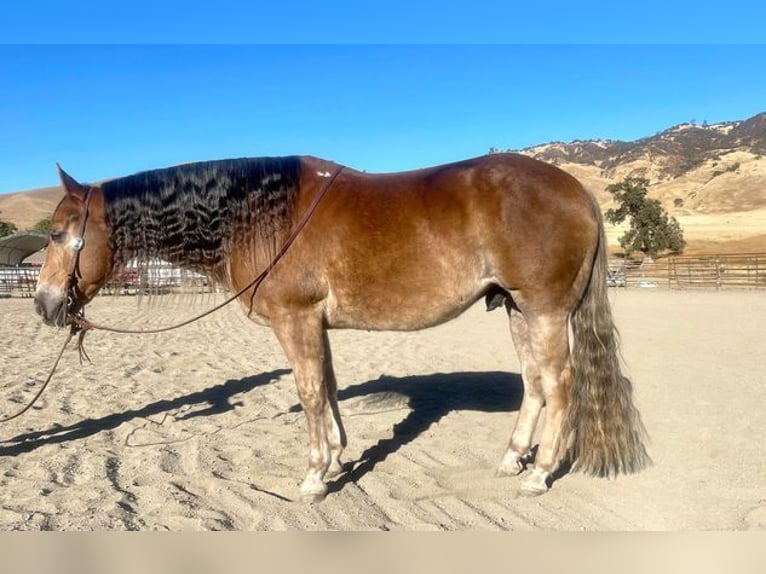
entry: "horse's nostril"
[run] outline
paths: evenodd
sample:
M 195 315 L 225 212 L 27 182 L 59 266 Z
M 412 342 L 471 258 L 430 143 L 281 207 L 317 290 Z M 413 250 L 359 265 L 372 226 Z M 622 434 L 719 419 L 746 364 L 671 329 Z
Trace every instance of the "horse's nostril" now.
M 45 308 L 43 304 L 36 298 L 34 300 L 34 307 L 37 314 L 44 317 L 45 315 Z
M 36 313 L 42 317 L 44 323 L 50 325 L 57 324 L 61 322 L 58 318 L 61 313 L 62 303 L 56 298 L 47 293 L 38 293 L 34 299 L 34 306 Z

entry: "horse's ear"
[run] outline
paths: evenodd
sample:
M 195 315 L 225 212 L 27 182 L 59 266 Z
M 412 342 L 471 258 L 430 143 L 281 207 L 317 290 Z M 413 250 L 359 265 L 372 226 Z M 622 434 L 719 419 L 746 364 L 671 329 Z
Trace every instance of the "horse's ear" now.
M 78 182 L 63 170 L 59 164 L 56 164 L 61 183 L 67 195 L 72 196 L 83 201 L 87 194 L 88 188 Z

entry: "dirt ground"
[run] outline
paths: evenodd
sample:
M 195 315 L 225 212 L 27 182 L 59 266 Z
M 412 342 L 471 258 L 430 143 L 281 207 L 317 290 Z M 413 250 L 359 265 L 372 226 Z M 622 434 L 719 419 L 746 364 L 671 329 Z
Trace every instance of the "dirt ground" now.
M 352 468 L 331 484 L 328 499 L 312 506 L 296 501 L 306 462 L 307 435 L 289 367 L 271 331 L 251 324 L 237 308 L 226 308 L 201 322 L 169 334 L 136 336 L 90 333 L 86 345 L 93 363 L 80 367 L 75 349 L 67 351 L 54 381 L 32 412 L 0 427 L 0 529 L 5 530 L 480 530 L 717 530 L 766 528 L 766 347 L 763 342 L 766 307 L 765 292 L 683 292 L 648 289 L 612 291 L 613 308 L 622 336 L 624 358 L 651 441 L 652 467 L 639 474 L 610 480 L 566 474 L 543 497 L 527 498 L 518 495 L 519 477 L 499 478 L 494 475 L 522 400 L 519 367 L 502 310 L 487 314 L 479 305 L 449 324 L 417 333 L 332 332 L 332 338 L 341 407 L 350 441 L 345 458 Z M 44 326 L 33 312 L 30 299 L 0 300 L 4 340 L 0 360 L 0 413 L 9 414 L 32 396 L 62 344 L 65 333 Z M 121 326 L 165 325 L 206 308 L 214 299 L 138 302 L 130 297 L 101 297 L 89 307 L 90 319 Z

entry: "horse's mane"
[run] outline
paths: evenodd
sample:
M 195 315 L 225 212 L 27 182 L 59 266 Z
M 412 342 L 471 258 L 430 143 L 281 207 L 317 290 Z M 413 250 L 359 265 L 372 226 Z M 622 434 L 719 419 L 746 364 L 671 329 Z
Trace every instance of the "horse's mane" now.
M 134 260 L 140 263 L 161 259 L 186 268 L 203 272 L 220 280 L 227 280 L 226 263 L 232 244 L 243 241 L 262 242 L 269 252 L 284 235 L 289 222 L 298 183 L 300 161 L 298 157 L 280 158 L 247 158 L 202 162 L 143 172 L 106 182 L 101 185 L 104 196 L 107 221 L 111 231 L 112 251 L 116 268 Z

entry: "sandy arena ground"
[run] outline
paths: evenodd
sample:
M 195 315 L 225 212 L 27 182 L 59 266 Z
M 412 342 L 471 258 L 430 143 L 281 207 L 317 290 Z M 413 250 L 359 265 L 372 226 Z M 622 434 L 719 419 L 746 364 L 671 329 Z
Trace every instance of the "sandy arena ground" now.
M 497 478 L 494 474 L 516 416 L 521 397 L 519 367 L 502 310 L 487 314 L 479 304 L 451 323 L 419 333 L 332 332 L 332 341 L 340 389 L 340 403 L 350 442 L 345 458 L 354 468 L 331 485 L 328 499 L 314 506 L 295 501 L 306 464 L 306 431 L 289 367 L 271 331 L 250 324 L 236 307 L 227 308 L 201 322 L 168 334 L 137 336 L 90 333 L 86 346 L 94 364 L 80 367 L 74 347 L 67 351 L 54 381 L 35 408 L 20 419 L 0 426 L 0 529 L 117 530 L 303 529 L 326 530 L 685 530 L 766 529 L 766 345 L 762 344 L 766 310 L 765 292 L 677 292 L 638 290 L 612 292 L 615 317 L 622 333 L 624 357 L 651 440 L 653 467 L 639 474 L 608 481 L 571 473 L 558 480 L 548 494 L 534 499 L 518 496 L 519 478 Z M 44 326 L 33 313 L 31 300 L 0 300 L 4 342 L 0 360 L 0 413 L 7 414 L 32 396 L 62 344 L 65 333 Z M 98 298 L 89 309 L 90 319 L 122 326 L 164 325 L 197 312 L 213 303 L 208 295 L 193 303 L 175 300 L 137 303 L 135 298 Z

